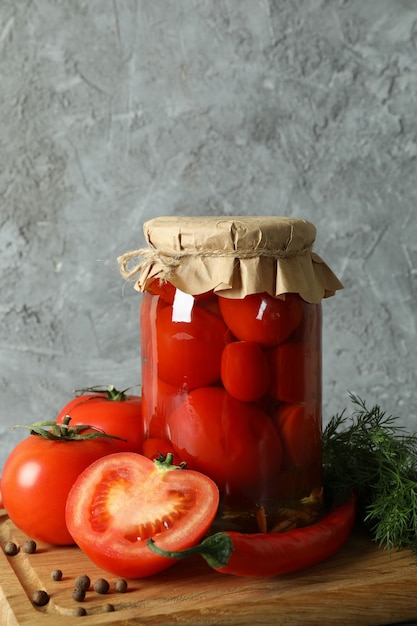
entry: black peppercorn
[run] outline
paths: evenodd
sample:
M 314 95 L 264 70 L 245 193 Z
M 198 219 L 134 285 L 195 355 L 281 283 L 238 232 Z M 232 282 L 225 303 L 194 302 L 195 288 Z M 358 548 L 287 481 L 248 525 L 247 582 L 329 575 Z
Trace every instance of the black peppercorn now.
M 45 606 L 49 601 L 49 596 L 47 592 L 43 590 L 38 590 L 33 593 L 32 598 L 33 604 L 36 606 Z
M 15 556 L 19 551 L 19 546 L 15 543 L 11 541 L 7 541 L 4 547 L 4 551 L 7 556 Z
M 62 570 L 58 569 L 51 571 L 51 576 L 52 580 L 56 581 L 60 581 L 62 578 L 63 574 Z
M 91 583 L 91 581 L 88 575 L 84 574 L 85 575 L 79 575 L 75 580 L 75 587 L 78 588 L 82 589 L 86 592 L 89 588 Z
M 116 579 L 114 583 L 114 590 L 119 593 L 124 593 L 127 591 L 128 585 L 127 581 L 124 579 Z
M 77 617 L 79 616 L 83 616 L 87 615 L 87 612 L 85 608 L 83 607 L 76 607 L 73 611 L 73 615 Z
M 35 553 L 37 549 L 37 545 L 35 541 L 33 540 L 26 540 L 23 546 L 23 551 L 28 554 L 33 554 Z
M 79 602 L 83 602 L 85 598 L 86 592 L 85 590 L 79 587 L 77 587 L 73 590 L 72 594 L 72 598 L 76 601 Z
M 102 578 L 98 578 L 94 583 L 94 589 L 97 593 L 105 595 L 109 590 L 110 586 L 107 580 L 106 580 Z

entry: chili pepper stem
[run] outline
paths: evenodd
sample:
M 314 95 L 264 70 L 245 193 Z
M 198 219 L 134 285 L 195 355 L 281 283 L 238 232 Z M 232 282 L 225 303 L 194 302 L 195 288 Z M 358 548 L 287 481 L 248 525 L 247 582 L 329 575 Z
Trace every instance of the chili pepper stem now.
M 147 542 L 147 546 L 156 554 L 169 558 L 180 559 L 189 557 L 199 553 L 212 568 L 220 568 L 226 566 L 229 560 L 231 554 L 234 550 L 232 539 L 227 533 L 219 532 L 205 539 L 199 544 L 180 551 L 173 551 L 165 550 L 156 545 L 154 539 L 150 538 Z

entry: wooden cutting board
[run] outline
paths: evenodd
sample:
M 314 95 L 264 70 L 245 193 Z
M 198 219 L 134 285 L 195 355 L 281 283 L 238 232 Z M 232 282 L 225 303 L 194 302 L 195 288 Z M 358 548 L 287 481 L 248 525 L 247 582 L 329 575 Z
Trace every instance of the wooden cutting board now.
M 27 537 L 15 528 L 4 512 L 0 509 L 0 626 L 61 626 L 77 623 L 89 626 L 111 624 L 118 626 L 145 625 L 171 626 L 181 624 L 196 626 L 254 626 L 258 625 L 313 626 L 317 625 L 374 626 L 415 619 L 417 624 L 417 558 L 406 550 L 390 554 L 374 545 L 365 534 L 356 531 L 339 552 L 325 562 L 298 573 L 273 579 L 247 579 L 223 575 L 212 570 L 198 557 L 180 562 L 162 574 L 145 579 L 129 581 L 128 591 L 122 595 L 111 590 L 103 597 L 90 590 L 82 604 L 72 599 L 75 578 L 80 574 L 88 574 L 92 581 L 103 576 L 112 585 L 116 578 L 93 565 L 77 547 L 56 548 L 39 542 L 36 554 L 27 555 L 21 550 L 15 557 L 6 557 L 3 548 L 9 539 L 22 546 Z M 32 593 L 43 588 L 51 595 L 47 607 L 35 608 L 31 601 Z M 52 580 L 50 574 L 56 568 L 63 570 L 63 579 L 58 582 Z M 87 610 L 87 616 L 74 617 L 74 609 L 81 606 Z M 107 603 L 114 605 L 114 612 L 104 612 Z

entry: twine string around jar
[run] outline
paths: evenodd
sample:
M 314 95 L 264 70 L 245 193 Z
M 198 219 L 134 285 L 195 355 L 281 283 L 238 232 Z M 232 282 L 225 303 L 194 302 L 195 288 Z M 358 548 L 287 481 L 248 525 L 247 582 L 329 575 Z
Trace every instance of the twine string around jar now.
M 123 254 L 117 258 L 120 268 L 120 273 L 125 279 L 129 280 L 153 265 L 158 264 L 163 270 L 163 274 L 166 276 L 180 265 L 182 259 L 186 257 L 193 258 L 222 257 L 226 258 L 247 259 L 261 257 L 265 257 L 277 259 L 286 259 L 311 253 L 313 245 L 309 244 L 302 248 L 293 250 L 285 249 L 256 248 L 233 250 L 229 250 L 211 249 L 194 251 L 184 250 L 170 253 L 151 248 L 143 248 Z M 143 259 L 133 264 L 132 263 L 135 259 Z

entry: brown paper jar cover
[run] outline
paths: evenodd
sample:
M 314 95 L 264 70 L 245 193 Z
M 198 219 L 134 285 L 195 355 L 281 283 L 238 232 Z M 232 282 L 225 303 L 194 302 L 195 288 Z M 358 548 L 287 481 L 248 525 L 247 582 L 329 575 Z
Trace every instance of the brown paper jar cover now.
M 156 279 L 167 281 L 185 293 L 196 295 L 212 290 L 218 295 L 228 298 L 241 298 L 254 293 L 267 293 L 275 297 L 285 297 L 285 293 L 298 293 L 306 302 L 319 303 L 324 298 L 334 295 L 343 285 L 322 259 L 312 250 L 316 235 L 316 227 L 306 220 L 291 217 L 261 216 L 200 216 L 186 217 L 166 216 L 152 219 L 144 223 L 144 234 L 149 247 L 126 253 L 118 258 L 121 274 L 127 279 L 135 279 L 135 288 L 142 292 Z

